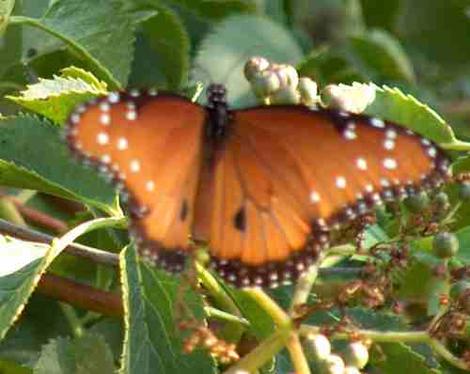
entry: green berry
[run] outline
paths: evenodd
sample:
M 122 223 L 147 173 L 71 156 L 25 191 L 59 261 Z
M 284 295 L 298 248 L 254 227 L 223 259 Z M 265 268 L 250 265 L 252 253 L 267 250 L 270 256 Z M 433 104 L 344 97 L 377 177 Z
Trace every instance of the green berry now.
M 466 202 L 470 201 L 470 182 L 466 181 L 468 182 L 463 182 L 459 187 L 459 197 L 462 201 Z
M 269 66 L 270 64 L 268 60 L 263 57 L 256 56 L 251 58 L 245 63 L 244 70 L 244 74 L 246 78 L 248 81 L 252 81 L 253 78 L 261 72 L 266 70 Z
M 424 211 L 429 204 L 429 199 L 428 195 L 425 191 L 421 191 L 417 193 L 406 198 L 404 202 L 408 210 L 413 213 L 420 213 Z
M 462 280 L 453 284 L 450 289 L 449 294 L 450 298 L 454 300 L 455 301 L 459 299 L 467 290 L 470 290 L 470 282 Z
M 339 356 L 334 354 L 331 354 L 326 358 L 319 363 L 320 373 L 325 374 L 343 374 L 345 367 L 343 359 Z
M 325 335 L 319 334 L 310 334 L 306 336 L 304 344 L 306 351 L 311 358 L 317 361 L 323 360 L 329 356 L 331 352 L 331 347 L 330 343 L 328 339 Z
M 251 81 L 252 88 L 257 97 L 263 98 L 268 97 L 272 94 L 276 92 L 280 87 L 280 83 L 279 79 L 277 75 L 271 71 L 263 71 L 255 76 Z
M 314 105 L 319 101 L 317 84 L 311 79 L 307 77 L 303 77 L 299 79 L 298 90 L 300 94 L 302 103 L 309 105 Z
M 290 86 L 285 86 L 287 87 L 283 87 L 274 93 L 271 97 L 271 103 L 274 104 L 298 104 L 300 101 L 300 96 L 296 89 Z
M 439 208 L 446 209 L 449 207 L 449 198 L 447 194 L 447 193 L 441 191 L 434 196 L 433 200 L 434 202 Z
M 367 347 L 361 342 L 357 341 L 358 342 L 352 342 L 348 344 L 342 353 L 343 361 L 349 366 L 353 366 L 362 369 L 367 363 L 369 359 L 369 355 Z
M 440 258 L 445 259 L 449 258 L 453 256 L 458 252 L 459 246 L 459 242 L 457 238 L 454 234 L 447 232 L 442 232 L 434 236 L 432 246 L 434 255 Z

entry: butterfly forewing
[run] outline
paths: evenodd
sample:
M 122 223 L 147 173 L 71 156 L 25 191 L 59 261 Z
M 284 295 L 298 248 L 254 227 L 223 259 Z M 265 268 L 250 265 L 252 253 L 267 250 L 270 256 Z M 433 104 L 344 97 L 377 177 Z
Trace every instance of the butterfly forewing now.
M 124 187 L 124 194 L 129 196 L 128 206 L 131 216 L 131 226 L 140 244 L 141 253 L 169 268 L 180 268 L 183 258 L 176 254 L 188 249 L 188 239 L 191 233 L 194 210 L 194 204 L 201 160 L 201 151 L 202 137 L 206 114 L 203 108 L 181 97 L 170 95 L 154 95 L 132 91 L 127 94 L 113 94 L 96 102 L 80 107 L 71 115 L 68 139 L 73 149 L 86 158 L 98 164 L 100 168 Z

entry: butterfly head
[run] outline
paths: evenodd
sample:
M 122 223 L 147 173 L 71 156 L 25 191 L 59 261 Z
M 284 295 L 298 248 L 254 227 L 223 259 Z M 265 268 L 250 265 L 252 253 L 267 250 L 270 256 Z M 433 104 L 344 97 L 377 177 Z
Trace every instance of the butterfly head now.
M 207 93 L 208 101 L 207 107 L 209 114 L 210 120 L 210 124 L 208 127 L 208 134 L 210 138 L 215 139 L 220 139 L 224 137 L 229 121 L 229 113 L 227 105 L 226 92 L 225 86 L 220 84 L 210 84 L 207 89 Z

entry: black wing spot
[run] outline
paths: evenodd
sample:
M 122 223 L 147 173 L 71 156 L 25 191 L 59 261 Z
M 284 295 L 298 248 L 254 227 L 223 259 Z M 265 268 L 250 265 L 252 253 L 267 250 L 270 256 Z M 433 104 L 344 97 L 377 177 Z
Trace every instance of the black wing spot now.
M 235 215 L 234 217 L 234 221 L 233 223 L 235 228 L 240 231 L 245 231 L 246 229 L 246 216 L 244 207 L 241 207 Z
M 182 204 L 180 214 L 180 220 L 184 222 L 188 214 L 188 204 L 186 199 L 184 199 Z

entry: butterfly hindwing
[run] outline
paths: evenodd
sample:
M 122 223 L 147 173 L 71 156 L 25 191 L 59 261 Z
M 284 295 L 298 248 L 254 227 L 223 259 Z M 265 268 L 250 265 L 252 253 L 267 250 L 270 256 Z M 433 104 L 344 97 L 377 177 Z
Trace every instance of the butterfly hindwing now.
M 433 144 L 408 130 L 384 121 L 364 116 L 325 110 L 317 111 L 298 106 L 272 106 L 244 110 L 233 113 L 230 133 L 218 159 L 214 174 L 215 194 L 210 239 L 215 265 L 225 278 L 237 285 L 275 285 L 284 280 L 295 278 L 315 257 L 327 241 L 327 231 L 332 227 L 340 225 L 370 211 L 374 205 L 384 200 L 399 198 L 416 189 L 438 185 L 447 175 L 447 161 Z M 242 211 L 243 220 L 238 219 Z

